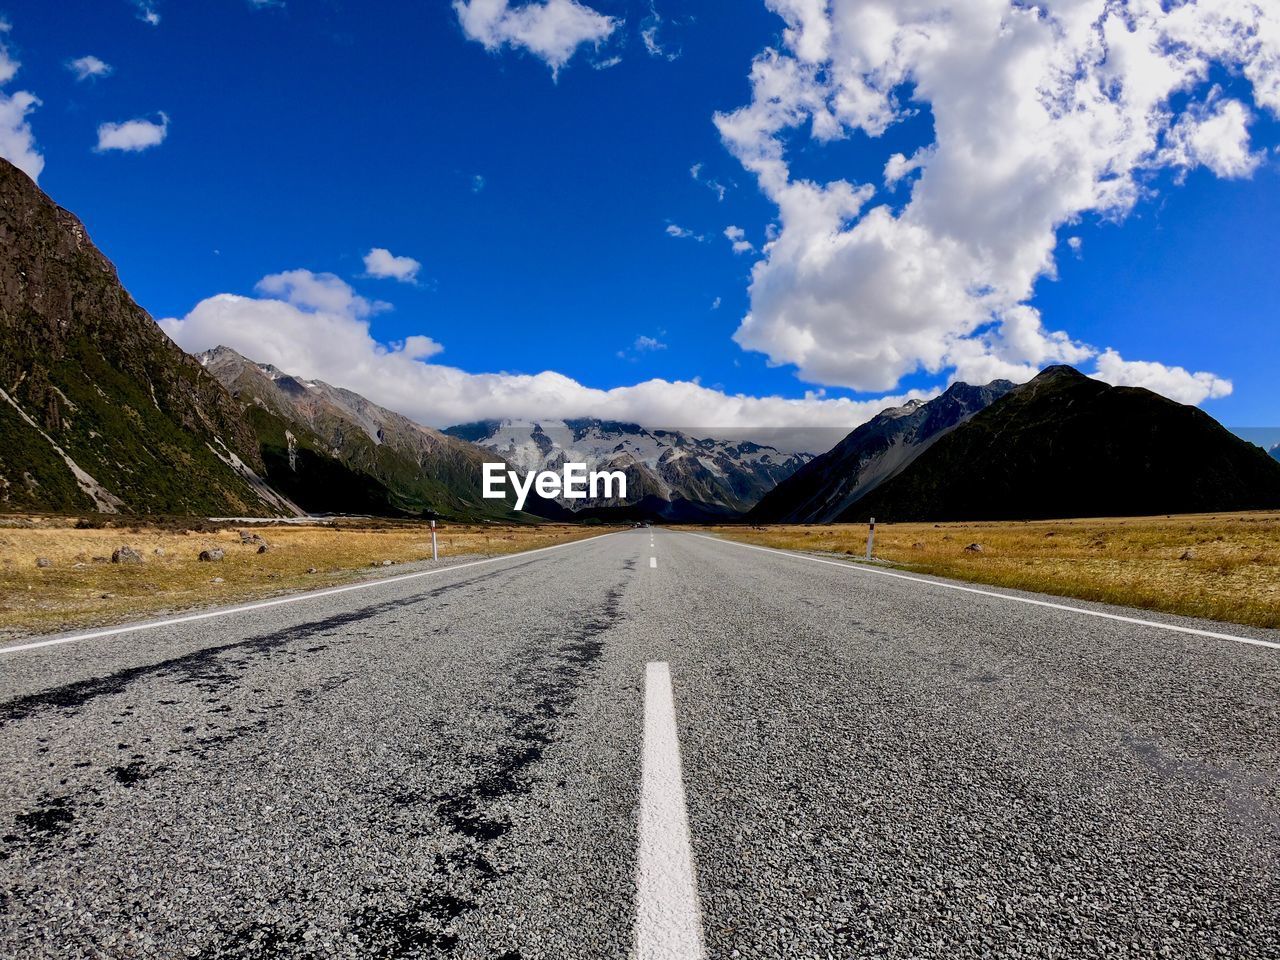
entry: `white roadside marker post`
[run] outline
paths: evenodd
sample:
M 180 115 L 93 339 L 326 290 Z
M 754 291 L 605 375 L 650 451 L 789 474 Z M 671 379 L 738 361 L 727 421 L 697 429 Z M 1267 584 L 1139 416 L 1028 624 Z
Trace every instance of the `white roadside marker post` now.
M 432 548 L 432 556 L 433 562 L 438 561 L 438 549 L 436 527 L 436 520 L 430 520 Z
M 875 533 L 875 517 L 870 518 L 869 530 L 866 547 L 866 560 L 870 561 L 873 556 L 873 552 Z

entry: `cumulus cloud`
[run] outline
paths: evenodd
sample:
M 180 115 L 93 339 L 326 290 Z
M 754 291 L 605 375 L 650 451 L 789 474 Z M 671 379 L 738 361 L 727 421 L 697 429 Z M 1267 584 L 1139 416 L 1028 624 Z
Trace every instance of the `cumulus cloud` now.
M 393 255 L 387 248 L 373 248 L 364 256 L 364 264 L 367 275 L 371 277 L 393 279 L 406 283 L 415 283 L 422 264 L 413 258 Z
M 1207 373 L 1193 373 L 1181 367 L 1146 361 L 1126 361 L 1116 351 L 1108 349 L 1098 357 L 1095 377 L 1113 385 L 1143 387 L 1182 403 L 1197 405 L 1208 399 L 1214 399 L 1229 396 L 1234 388 L 1231 382 Z
M 84 81 L 94 78 L 106 77 L 113 72 L 113 68 L 98 57 L 91 55 L 87 55 L 68 62 L 67 67 L 75 76 L 78 81 Z
M 393 346 L 394 351 L 413 360 L 426 360 L 442 352 L 444 347 L 432 338 L 420 335 L 413 335 L 406 338 L 402 343 Z
M 1024 373 L 1049 362 L 1081 362 L 1099 352 L 1062 331 L 1047 330 L 1029 302 L 1038 279 L 1054 276 L 1058 230 L 1090 214 L 1121 219 L 1148 192 L 1151 171 L 1204 166 L 1220 176 L 1247 176 L 1259 162 L 1249 143 L 1249 107 L 1210 86 L 1210 70 L 1223 67 L 1249 84 L 1256 108 L 1280 116 L 1280 6 L 1223 0 L 1170 4 L 1089 0 L 1033 5 L 1014 0 L 765 0 L 786 22 L 780 48 L 763 50 L 751 67 L 752 102 L 715 118 L 724 143 L 777 208 L 777 228 L 752 272 L 749 309 L 734 338 L 811 381 L 867 390 L 892 390 L 903 376 L 922 369 L 974 380 L 995 369 Z M 933 118 L 934 140 L 914 153 L 888 156 L 883 175 L 886 189 L 910 180 L 909 199 L 898 210 L 882 197 L 880 184 L 844 179 L 817 182 L 793 176 L 786 150 L 800 136 L 822 144 L 861 132 L 874 138 L 926 106 Z M 1212 374 L 1190 374 L 1197 382 L 1216 381 Z
M 724 229 L 724 236 L 731 242 L 734 253 L 737 254 L 745 253 L 754 251 L 754 245 L 745 239 L 745 232 L 742 228 L 735 225 L 730 225 Z
M 167 138 L 169 119 L 165 113 L 159 112 L 154 120 L 139 118 L 117 123 L 112 122 L 101 124 L 98 129 L 98 141 L 95 152 L 119 151 L 126 152 L 140 152 L 159 145 Z
M 42 103 L 31 91 L 22 90 L 9 93 L 0 89 L 0 156 L 14 164 L 34 180 L 38 180 L 45 164 L 44 158 L 37 148 L 34 135 L 28 119 L 31 112 Z M 21 65 L 13 56 L 5 40 L 11 28 L 7 21 L 0 19 L 0 88 L 15 78 Z
M 914 391 L 902 396 L 863 401 L 824 398 L 819 392 L 797 399 L 730 394 L 690 381 L 653 380 L 606 390 L 589 387 L 559 373 L 475 373 L 424 361 L 438 353 L 441 346 L 429 337 L 415 336 L 393 345 L 379 342 L 370 330 L 369 317 L 379 309 L 335 276 L 294 270 L 264 278 L 258 285 L 256 298 L 222 293 L 199 302 L 185 317 L 160 320 L 161 327 L 184 349 L 198 352 L 224 343 L 256 361 L 270 363 L 295 375 L 322 380 L 357 391 L 373 401 L 429 425 L 442 426 L 484 418 L 523 417 L 555 418 L 593 416 L 661 426 L 688 426 L 709 430 L 796 428 L 793 440 L 803 445 L 811 435 L 798 430 L 826 428 L 834 433 L 820 435 L 827 444 L 889 405 L 932 394 Z
M 1168 163 L 1185 171 L 1203 165 L 1222 178 L 1238 178 L 1250 176 L 1265 158 L 1265 150 L 1251 151 L 1248 125 L 1252 120 L 1252 113 L 1245 105 L 1234 99 L 1219 99 L 1214 102 L 1195 105 L 1181 116 L 1168 132 L 1162 157 Z
M 597 46 L 612 34 L 621 21 L 604 15 L 574 0 L 545 0 L 512 6 L 508 0 L 454 0 L 453 8 L 467 37 L 481 43 L 488 51 L 497 51 L 506 46 L 524 49 L 545 61 L 555 76 L 582 45 Z
M 355 320 L 362 320 L 391 307 L 380 301 L 371 301 L 359 295 L 342 279 L 331 273 L 315 273 L 303 268 L 265 276 L 256 286 L 256 291 L 310 313 L 349 317 Z
M 639 352 L 648 352 L 667 349 L 667 344 L 662 342 L 656 338 L 645 335 L 640 335 L 635 340 L 632 348 Z
M 928 155 L 928 150 L 919 150 L 909 158 L 901 153 L 892 154 L 884 167 L 884 179 L 886 187 L 893 187 L 906 178 L 913 172 L 922 168 Z

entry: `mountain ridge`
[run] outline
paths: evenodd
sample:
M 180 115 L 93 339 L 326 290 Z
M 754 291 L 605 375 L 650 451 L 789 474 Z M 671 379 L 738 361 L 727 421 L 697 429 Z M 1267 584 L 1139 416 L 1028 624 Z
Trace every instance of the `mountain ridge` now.
M 197 359 L 235 398 L 258 439 L 268 481 L 312 512 L 365 512 L 388 515 L 504 519 L 516 519 L 509 501 L 484 499 L 481 494 L 482 462 L 493 458 L 477 446 L 417 423 L 352 391 L 320 380 L 309 380 L 246 357 L 229 347 L 219 346 L 197 355 Z
M 1014 388 L 1014 383 L 998 379 L 980 387 L 958 382 L 930 401 L 912 400 L 901 406 L 888 408 L 858 427 L 827 452 L 816 457 L 767 493 L 745 518 L 753 523 L 821 523 L 830 522 L 882 483 L 908 468 L 930 445 Z
M 807 454 L 790 454 L 750 441 L 731 441 L 693 437 L 681 431 L 644 427 L 635 423 L 587 417 L 562 419 L 513 419 L 480 421 L 448 427 L 444 433 L 468 440 L 498 454 L 519 470 L 557 470 L 566 462 L 583 462 L 592 470 L 622 470 L 628 477 L 628 497 L 623 501 L 562 500 L 561 504 L 576 514 L 604 516 L 603 511 L 624 509 L 626 518 L 640 511 L 651 519 L 722 519 L 743 514 L 776 484 L 812 458 Z
M 840 513 L 839 521 L 864 521 L 873 516 L 885 521 L 1009 520 L 1211 512 L 1280 508 L 1280 464 L 1262 449 L 1233 435 L 1202 410 L 1178 403 L 1143 388 L 1111 386 L 1060 364 L 1017 387 L 934 443 L 909 467 Z
M 241 515 L 297 514 L 298 507 L 269 489 L 260 477 L 265 467 L 230 395 L 171 340 L 122 287 L 114 265 L 94 246 L 82 222 L 47 196 L 27 175 L 0 158 L 0 420 L 0 507 L 10 510 Z

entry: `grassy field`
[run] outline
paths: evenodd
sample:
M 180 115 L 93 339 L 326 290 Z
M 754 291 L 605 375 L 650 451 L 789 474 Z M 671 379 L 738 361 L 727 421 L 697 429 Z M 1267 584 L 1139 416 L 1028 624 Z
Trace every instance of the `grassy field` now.
M 339 584 L 369 576 L 389 560 L 391 567 L 431 558 L 430 530 L 422 523 L 340 521 L 323 525 L 221 525 L 206 521 L 177 521 L 132 527 L 128 521 L 95 529 L 77 529 L 73 519 L 40 517 L 0 517 L 0 634 L 52 631 L 124 621 L 143 616 Z M 600 528 L 566 525 L 482 526 L 446 525 L 438 532 L 442 558 L 505 554 L 584 538 L 602 532 Z M 136 564 L 111 563 L 112 552 L 124 545 L 138 552 L 143 562 Z M 218 548 L 225 552 L 221 561 L 199 562 L 200 551 Z M 243 543 L 239 531 L 263 537 L 269 548 L 260 554 L 258 542 Z
M 1280 512 L 1148 518 L 1091 519 L 1016 523 L 879 524 L 876 533 L 876 557 L 902 569 L 980 583 L 1263 627 L 1280 628 Z M 728 538 L 766 546 L 865 557 L 866 525 L 721 526 L 707 529 Z M 981 551 L 965 549 L 971 544 L 981 544 Z

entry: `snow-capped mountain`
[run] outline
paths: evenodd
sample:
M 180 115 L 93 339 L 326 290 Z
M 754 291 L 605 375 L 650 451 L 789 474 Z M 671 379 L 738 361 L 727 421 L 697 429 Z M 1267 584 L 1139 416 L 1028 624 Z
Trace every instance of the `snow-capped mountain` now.
M 565 462 L 586 463 L 589 469 L 623 470 L 628 476 L 627 504 L 647 504 L 652 513 L 670 519 L 695 519 L 696 515 L 721 516 L 746 511 L 775 486 L 813 458 L 805 453 L 792 454 L 748 441 L 737 442 L 695 438 L 679 431 L 645 428 L 633 423 L 586 418 L 565 420 L 516 420 L 486 421 L 449 428 L 446 433 L 493 451 L 521 471 L 558 470 Z M 602 503 L 589 500 L 562 501 L 576 511 L 618 506 L 617 502 Z
M 1280 444 L 1276 444 L 1269 451 L 1272 457 L 1279 461 L 1280 461 Z

